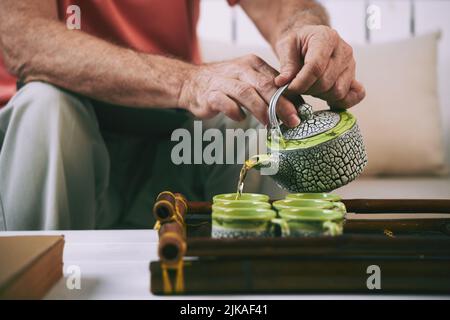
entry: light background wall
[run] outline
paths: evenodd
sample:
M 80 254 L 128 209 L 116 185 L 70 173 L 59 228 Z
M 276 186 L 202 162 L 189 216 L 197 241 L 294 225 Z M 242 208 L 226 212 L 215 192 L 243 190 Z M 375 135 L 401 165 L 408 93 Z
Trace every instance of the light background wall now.
M 441 30 L 442 35 L 439 46 L 439 62 L 438 66 L 440 103 L 442 122 L 447 146 L 450 146 L 450 0 L 330 0 L 322 0 L 321 3 L 328 9 L 331 19 L 332 26 L 339 32 L 344 39 L 350 43 L 359 45 L 384 42 L 407 38 L 432 31 Z M 268 46 L 255 27 L 239 6 L 230 8 L 225 0 L 202 0 L 199 28 L 200 39 L 218 41 L 242 45 L 257 45 Z M 377 30 L 368 30 L 366 23 L 367 16 L 366 11 L 370 5 L 377 5 L 381 11 L 381 28 Z

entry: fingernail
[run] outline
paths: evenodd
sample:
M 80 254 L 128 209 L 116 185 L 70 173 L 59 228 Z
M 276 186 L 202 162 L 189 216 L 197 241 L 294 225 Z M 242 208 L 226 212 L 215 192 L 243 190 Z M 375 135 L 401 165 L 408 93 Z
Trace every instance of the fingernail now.
M 300 123 L 300 119 L 297 114 L 293 114 L 289 116 L 288 121 L 288 126 L 291 127 L 295 127 L 299 125 Z

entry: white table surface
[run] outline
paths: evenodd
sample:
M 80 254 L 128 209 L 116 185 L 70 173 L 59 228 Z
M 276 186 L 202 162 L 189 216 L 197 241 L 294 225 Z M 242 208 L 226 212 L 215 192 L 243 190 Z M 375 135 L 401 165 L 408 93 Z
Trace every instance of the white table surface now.
M 150 293 L 150 281 L 149 262 L 157 259 L 157 232 L 152 230 L 110 230 L 100 231 L 37 231 L 15 232 L 1 232 L 0 236 L 23 235 L 65 235 L 64 260 L 64 276 L 47 294 L 46 299 L 180 299 L 312 299 L 371 299 L 438 298 L 442 297 L 425 296 L 371 295 L 221 295 L 199 296 L 182 296 L 172 297 L 156 296 Z M 68 290 L 66 284 L 68 274 L 67 270 L 70 265 L 79 266 L 81 271 L 81 289 Z

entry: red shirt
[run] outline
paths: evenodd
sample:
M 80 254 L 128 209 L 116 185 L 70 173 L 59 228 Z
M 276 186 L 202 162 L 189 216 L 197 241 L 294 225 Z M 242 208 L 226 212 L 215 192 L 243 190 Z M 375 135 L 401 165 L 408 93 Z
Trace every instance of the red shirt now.
M 58 0 L 58 18 L 65 23 L 67 7 L 72 4 L 78 5 L 81 10 L 81 29 L 90 34 L 124 47 L 131 48 L 141 52 L 156 54 L 168 54 L 187 61 L 197 63 L 201 61 L 196 29 L 199 13 L 199 0 L 81 0 Z M 4 67 L 1 55 L 0 56 L 0 106 L 4 105 L 15 92 L 16 79 L 7 73 Z M 230 5 L 234 5 L 239 0 L 228 0 Z

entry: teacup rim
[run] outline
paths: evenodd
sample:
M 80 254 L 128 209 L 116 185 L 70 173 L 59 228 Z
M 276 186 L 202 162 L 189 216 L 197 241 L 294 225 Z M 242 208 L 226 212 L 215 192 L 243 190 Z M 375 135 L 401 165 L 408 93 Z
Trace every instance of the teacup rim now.
M 279 214 L 282 219 L 291 220 L 316 221 L 330 221 L 343 220 L 345 217 L 345 213 L 334 209 L 307 208 L 292 208 L 288 209 L 280 210 Z M 301 213 L 308 213 L 308 212 L 312 213 L 313 212 L 320 212 L 325 215 L 313 216 L 302 216 Z M 295 211 L 298 214 L 294 214 Z
M 273 209 L 265 208 L 222 208 L 224 209 L 218 212 L 217 211 L 212 213 L 212 218 L 216 218 L 226 220 L 259 220 L 257 221 L 266 220 L 270 220 L 276 218 L 276 213 Z M 242 215 L 242 211 L 251 211 L 246 214 L 248 215 L 243 214 Z M 240 212 L 233 212 L 237 210 Z M 227 214 L 226 211 L 230 211 Z
M 259 201 L 257 200 L 249 200 L 229 199 L 225 199 L 221 198 L 224 196 L 228 196 L 232 197 L 232 196 L 237 194 L 235 193 L 224 193 L 222 194 L 218 194 L 214 196 L 213 195 L 212 201 L 214 204 L 217 200 L 222 201 L 229 201 L 233 200 L 238 201 Z M 242 195 L 247 196 L 255 197 L 260 197 L 264 198 L 264 200 L 260 200 L 260 202 L 268 202 L 269 200 L 269 196 L 261 193 L 242 193 Z
M 289 199 L 285 198 L 287 199 L 282 199 L 274 201 L 272 204 L 274 207 L 278 204 L 285 202 L 298 201 L 306 202 L 318 204 L 322 204 L 328 206 L 333 206 L 332 202 L 324 200 L 318 199 Z M 298 205 L 300 206 L 295 206 L 300 208 L 302 206 Z
M 258 200 L 228 200 L 222 199 L 224 200 L 220 200 L 220 202 L 214 202 L 210 205 L 221 205 L 225 203 L 227 204 L 232 203 L 250 204 L 270 204 L 269 202 Z
M 252 208 L 258 209 L 256 208 L 265 209 L 272 209 L 272 208 L 271 204 L 267 202 L 257 201 L 251 201 L 241 200 L 243 201 L 235 200 L 228 200 L 226 201 L 217 203 L 213 203 L 211 207 L 212 211 L 216 209 L 254 209 Z
M 336 194 L 332 193 L 322 193 L 319 192 L 315 193 L 295 193 L 287 194 L 284 200 L 288 199 L 307 200 L 313 200 L 332 201 L 341 201 L 342 197 Z M 322 197 L 320 198 L 294 198 L 297 196 L 310 196 L 312 195 L 317 196 Z

